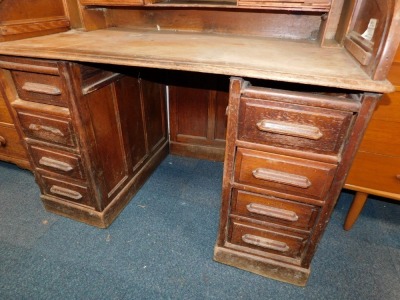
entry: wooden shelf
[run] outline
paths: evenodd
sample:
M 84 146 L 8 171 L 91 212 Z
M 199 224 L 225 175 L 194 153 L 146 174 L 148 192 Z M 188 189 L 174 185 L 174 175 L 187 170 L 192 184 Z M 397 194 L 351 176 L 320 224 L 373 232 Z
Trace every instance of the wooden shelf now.
M 146 67 L 190 71 L 246 77 L 340 88 L 384 93 L 393 91 L 393 86 L 387 81 L 374 81 L 363 71 L 351 55 L 344 48 L 322 48 L 317 42 L 266 38 L 198 33 L 163 31 L 132 30 L 125 28 L 112 28 L 87 32 L 73 31 L 46 36 L 4 43 L 0 44 L 0 54 L 41 58 Z

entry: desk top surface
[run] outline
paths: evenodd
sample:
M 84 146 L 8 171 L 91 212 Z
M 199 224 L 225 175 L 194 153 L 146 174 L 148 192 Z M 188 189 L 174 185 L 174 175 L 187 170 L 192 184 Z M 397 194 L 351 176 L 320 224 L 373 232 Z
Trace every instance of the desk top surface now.
M 67 32 L 4 43 L 0 44 L 0 54 L 40 58 L 146 67 L 220 74 L 323 86 L 383 93 L 393 91 L 393 86 L 387 81 L 375 81 L 370 78 L 347 51 L 340 47 L 330 48 L 321 48 L 317 42 L 265 38 L 167 31 L 150 31 L 114 28 L 85 32 L 72 30 Z

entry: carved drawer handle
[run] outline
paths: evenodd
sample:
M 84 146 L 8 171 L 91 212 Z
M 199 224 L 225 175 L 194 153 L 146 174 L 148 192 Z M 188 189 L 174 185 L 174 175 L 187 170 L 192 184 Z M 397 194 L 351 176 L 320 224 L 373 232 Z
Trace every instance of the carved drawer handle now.
M 268 169 L 262 168 L 256 168 L 252 173 L 255 178 L 258 179 L 289 185 L 305 189 L 310 187 L 312 185 L 310 181 L 307 177 L 299 175 Z
M 299 217 L 298 216 L 295 212 L 287 210 L 259 204 L 255 203 L 251 203 L 246 206 L 249 212 L 257 214 L 280 219 L 293 222 L 297 221 Z
M 285 122 L 267 120 L 263 120 L 257 123 L 257 128 L 261 131 L 272 133 L 287 135 L 292 136 L 305 138 L 313 140 L 319 140 L 323 135 L 319 128 L 312 126 L 300 124 L 296 124 Z
M 51 193 L 63 196 L 76 200 L 78 200 L 82 198 L 82 195 L 78 192 L 65 188 L 54 185 L 50 188 L 50 191 Z
M 0 147 L 5 147 L 7 143 L 7 140 L 2 136 L 0 136 Z
M 59 136 L 63 137 L 65 135 L 58 129 L 53 127 L 42 125 L 34 124 L 30 124 L 29 127 L 30 130 L 37 131 L 46 131 Z
M 57 87 L 40 83 L 26 82 L 22 87 L 23 90 L 29 92 L 40 93 L 55 96 L 61 95 L 61 91 Z
M 243 243 L 244 242 L 253 245 L 281 252 L 285 252 L 289 250 L 289 246 L 286 243 L 278 241 L 249 234 L 246 234 L 242 236 Z
M 63 162 L 47 157 L 42 157 L 39 161 L 39 163 L 40 165 L 49 167 L 53 168 L 66 172 L 73 170 L 73 167 L 67 163 Z

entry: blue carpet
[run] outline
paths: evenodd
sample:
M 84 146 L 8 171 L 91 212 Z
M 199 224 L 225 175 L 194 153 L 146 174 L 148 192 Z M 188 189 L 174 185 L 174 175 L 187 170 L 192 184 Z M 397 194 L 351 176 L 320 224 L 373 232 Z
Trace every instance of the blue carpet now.
M 302 288 L 272 280 L 214 262 L 212 258 L 218 223 L 222 172 L 222 164 L 213 162 L 172 156 L 168 156 L 113 224 L 107 229 L 99 229 L 45 212 L 40 202 L 38 189 L 31 173 L 0 161 L 0 299 L 353 299 L 400 299 L 400 204 L 373 198 L 369 199 L 359 219 L 351 231 L 343 231 L 342 226 L 353 195 L 343 191 L 313 261 L 311 274 L 307 287 Z

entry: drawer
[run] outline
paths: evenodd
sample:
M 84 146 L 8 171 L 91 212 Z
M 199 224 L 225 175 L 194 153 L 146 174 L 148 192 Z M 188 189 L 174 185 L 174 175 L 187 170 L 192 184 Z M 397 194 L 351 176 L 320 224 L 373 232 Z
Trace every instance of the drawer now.
M 319 211 L 319 207 L 301 203 L 261 195 L 239 190 L 234 190 L 232 201 L 232 209 L 231 213 L 234 214 L 259 220 L 305 230 L 311 230 L 314 224 Z
M 292 232 L 279 230 L 279 231 L 273 228 L 254 226 L 238 220 L 231 219 L 229 231 L 228 242 L 244 247 L 248 249 L 258 250 L 257 254 L 262 254 L 264 252 L 275 254 L 300 260 L 308 239 L 308 235 Z
M 34 145 L 28 145 L 29 149 L 36 168 L 39 168 L 50 171 L 73 178 L 78 179 L 85 179 L 84 169 L 82 165 L 81 158 L 78 156 L 67 152 L 61 151 Z
M 11 124 L 13 123 L 13 119 L 12 118 L 5 102 L 5 100 L 0 91 L 0 124 L 1 122 L 5 123 L 9 123 Z
M 400 119 L 398 122 L 383 120 L 376 119 L 372 119 L 369 124 L 366 131 L 359 149 L 361 151 L 385 155 L 396 156 L 400 156 L 400 138 L 399 134 L 400 130 Z
M 15 70 L 11 72 L 13 77 L 16 88 L 18 94 L 21 99 L 36 102 L 55 105 L 67 107 L 67 99 L 64 86 L 60 77 L 56 75 L 44 74 L 21 71 L 15 71 Z
M 391 82 L 392 84 L 396 86 L 400 86 L 400 62 L 394 62 L 392 65 L 390 70 L 388 74 L 388 78 Z
M 32 138 L 72 147 L 76 147 L 76 143 L 75 136 L 72 125 L 70 119 L 57 118 L 46 115 L 39 114 L 21 111 L 18 111 L 18 117 L 22 128 L 24 132 L 26 137 Z
M 26 149 L 23 147 L 18 134 L 16 130 L 13 125 L 9 124 L 0 124 L 0 155 L 24 159 L 27 159 Z
M 391 93 L 387 94 L 384 94 L 381 99 L 378 103 L 372 117 L 373 120 L 386 120 L 400 122 L 400 91 Z
M 339 153 L 347 135 L 353 116 L 353 112 L 338 111 L 331 109 L 322 108 L 265 100 L 249 98 L 242 98 L 239 111 L 238 139 L 245 141 L 286 148 L 303 150 L 330 155 Z
M 330 187 L 336 170 L 336 165 L 297 158 L 247 149 L 238 148 L 235 165 L 235 181 L 239 183 L 251 185 L 288 194 L 301 195 L 320 200 L 324 200 L 326 193 Z
M 346 184 L 349 184 L 379 191 L 400 194 L 400 157 L 382 155 L 358 151 L 349 173 Z
M 41 174 L 40 178 L 42 182 L 42 190 L 45 195 L 49 195 L 57 198 L 69 201 L 87 206 L 93 207 L 92 200 L 89 191 L 87 187 L 83 185 L 79 185 L 63 180 L 57 179 L 52 176 L 48 176 Z

